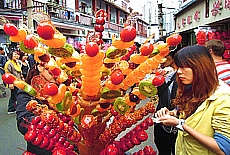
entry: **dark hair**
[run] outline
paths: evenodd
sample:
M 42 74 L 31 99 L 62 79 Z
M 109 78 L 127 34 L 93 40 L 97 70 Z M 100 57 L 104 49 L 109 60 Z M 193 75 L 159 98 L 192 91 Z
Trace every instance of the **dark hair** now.
M 171 46 L 169 47 L 170 51 L 168 55 L 170 55 L 173 59 L 175 55 L 182 47 L 181 43 L 180 45 L 179 43 L 177 46 Z
M 224 43 L 220 40 L 214 39 L 215 40 L 210 40 L 205 44 L 208 50 L 212 49 L 212 50 L 214 54 L 214 55 L 219 56 L 223 56 L 225 49 Z
M 164 37 L 161 37 L 155 41 L 156 43 L 160 41 L 166 42 L 166 36 L 162 36 Z
M 19 54 L 20 58 L 19 56 L 19 60 L 22 60 L 22 57 L 26 55 L 27 55 L 29 54 L 25 54 L 25 53 L 20 51 Z
M 1 52 L 3 49 L 1 46 L 0 48 Z
M 17 53 L 19 52 L 15 50 L 11 50 L 8 54 L 8 58 L 11 60 L 12 60 L 13 54 L 13 53 Z
M 190 89 L 187 89 L 188 85 L 183 84 L 179 78 L 177 73 L 177 81 L 178 85 L 177 96 L 174 100 L 172 100 L 173 104 L 179 108 L 179 112 L 183 112 L 185 117 L 186 118 L 195 112 L 195 111 L 201 103 L 207 99 L 217 88 L 219 84 L 216 68 L 215 64 L 211 55 L 206 47 L 198 45 L 193 45 L 195 46 L 188 46 L 183 48 L 175 54 L 174 60 L 177 67 L 187 67 L 192 69 L 193 75 L 193 80 Z
M 26 83 L 31 84 L 31 81 L 34 76 L 39 75 L 39 71 L 37 65 L 38 67 L 39 63 L 35 63 L 29 71 L 29 72 L 25 80 Z

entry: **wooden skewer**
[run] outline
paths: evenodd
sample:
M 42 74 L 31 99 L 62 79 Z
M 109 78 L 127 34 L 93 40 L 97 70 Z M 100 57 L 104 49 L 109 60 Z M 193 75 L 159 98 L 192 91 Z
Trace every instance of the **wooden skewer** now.
M 112 116 L 112 114 L 110 113 L 107 115 L 106 115 L 102 121 L 102 123 L 106 123 Z
M 78 95 L 80 94 L 77 94 L 78 98 L 83 105 L 85 103 L 82 101 L 80 96 Z

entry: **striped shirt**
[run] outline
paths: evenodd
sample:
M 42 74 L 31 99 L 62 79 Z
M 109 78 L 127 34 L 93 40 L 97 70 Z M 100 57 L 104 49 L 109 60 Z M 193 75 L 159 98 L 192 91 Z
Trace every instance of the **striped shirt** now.
M 219 79 L 220 79 L 226 83 L 230 86 L 230 64 L 226 61 L 222 61 L 220 62 L 215 62 L 216 67 Z

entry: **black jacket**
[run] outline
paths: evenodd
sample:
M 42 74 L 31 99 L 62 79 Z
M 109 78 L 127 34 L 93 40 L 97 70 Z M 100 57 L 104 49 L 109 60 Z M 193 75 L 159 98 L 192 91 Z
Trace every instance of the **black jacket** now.
M 176 73 L 173 73 L 175 74 L 171 77 L 170 81 L 171 81 L 169 85 L 169 82 L 167 84 L 165 83 L 162 85 L 157 87 L 158 91 L 158 95 L 159 99 L 158 105 L 156 110 L 158 110 L 164 107 L 166 107 L 170 110 L 174 109 L 174 108 L 171 104 L 171 99 L 174 99 L 176 97 L 176 93 L 178 86 L 176 80 Z M 172 83 L 173 83 L 171 94 L 169 96 L 169 86 Z
M 22 124 L 28 124 L 26 120 L 31 121 L 32 119 L 35 115 L 33 113 L 26 110 L 26 105 L 31 99 L 35 99 L 35 98 L 31 96 L 27 93 L 21 90 L 19 90 L 17 96 L 16 112 L 17 116 L 16 115 L 17 125 L 18 129 L 21 134 L 25 135 L 26 131 L 27 133 L 27 128 Z M 27 151 L 28 151 L 37 155 L 49 155 L 53 154 L 51 152 L 41 148 L 37 146 L 34 146 L 32 143 L 28 142 L 27 143 Z M 40 104 L 42 102 L 38 100 L 37 100 Z

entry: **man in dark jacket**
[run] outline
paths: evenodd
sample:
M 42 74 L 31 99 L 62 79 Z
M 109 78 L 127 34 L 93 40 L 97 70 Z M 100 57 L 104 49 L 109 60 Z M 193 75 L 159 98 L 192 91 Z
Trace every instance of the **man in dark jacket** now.
M 169 110 L 173 110 L 175 107 L 174 108 L 171 104 L 171 99 L 174 99 L 176 96 L 177 87 L 178 87 L 176 80 L 176 72 L 177 68 L 175 64 L 173 59 L 175 54 L 178 50 L 179 49 L 178 47 L 174 49 L 166 56 L 167 60 L 163 63 L 160 65 L 164 68 L 166 67 L 170 67 L 174 70 L 166 77 L 165 83 L 163 85 L 156 87 L 158 88 L 158 92 L 159 102 L 156 111 L 166 106 Z M 161 124 L 156 124 L 154 127 L 154 133 L 155 143 L 158 149 L 159 153 L 159 155 L 170 155 L 175 154 L 175 144 L 177 135 L 177 131 L 172 127 L 167 127 Z
M 17 126 L 20 133 L 24 135 L 25 135 L 28 130 L 23 124 L 27 124 L 31 121 L 33 117 L 35 117 L 34 113 L 31 112 L 26 109 L 26 106 L 29 101 L 33 98 L 35 99 L 35 98 L 31 96 L 27 93 L 22 90 L 19 90 L 17 94 L 17 99 L 16 112 L 17 116 L 16 118 L 17 122 Z M 34 145 L 30 142 L 27 141 L 27 151 L 28 151 L 35 154 L 44 155 L 50 155 L 53 154 L 49 151 L 43 148 L 41 148 L 38 146 Z M 43 103 L 41 101 L 37 100 L 39 104 Z
M 3 75 L 5 73 L 4 68 L 4 66 L 7 61 L 7 56 L 6 56 L 3 48 L 1 46 L 0 49 L 0 73 Z
M 1 46 L 0 48 L 0 98 L 2 97 L 6 97 L 7 93 L 6 85 L 2 80 L 1 82 L 2 76 L 5 72 L 4 69 L 5 64 L 7 61 L 7 56 L 6 56 L 3 48 Z

